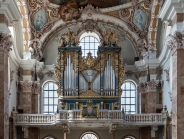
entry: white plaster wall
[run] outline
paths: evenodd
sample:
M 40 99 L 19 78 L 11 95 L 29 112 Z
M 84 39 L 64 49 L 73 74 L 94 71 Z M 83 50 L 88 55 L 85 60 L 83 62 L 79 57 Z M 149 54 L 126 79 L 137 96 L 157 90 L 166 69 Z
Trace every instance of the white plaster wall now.
M 170 98 L 169 93 L 170 92 L 172 91 L 172 66 L 171 68 L 172 64 L 172 58 L 171 56 L 165 64 L 164 63 L 163 69 L 162 80 L 164 81 L 163 88 L 163 105 L 166 105 L 169 113 L 169 115 L 172 109 L 172 102 Z M 169 68 L 170 66 L 170 82 L 169 84 L 166 80 L 166 74 L 164 70 Z
M 70 134 L 67 134 L 67 139 L 80 139 L 80 137 L 84 132 L 89 131 L 94 131 L 98 136 L 99 134 L 100 139 L 110 139 L 112 138 L 112 134 L 109 133 L 109 130 L 98 129 L 92 128 L 88 128 L 84 129 L 75 129 L 77 130 L 72 129 Z M 133 136 L 137 138 L 135 139 L 139 139 L 139 129 L 122 129 L 120 130 L 116 130 L 115 133 L 115 139 L 121 139 L 126 136 L 128 135 L 132 135 Z M 41 129 L 40 132 L 40 139 L 44 139 L 43 138 L 48 135 L 52 135 L 58 139 L 64 139 L 64 137 L 63 130 L 61 129 L 57 129 L 53 130 L 49 129 Z
M 77 29 L 78 30 L 80 27 L 80 25 L 76 24 L 78 25 L 73 25 L 60 30 L 55 33 L 49 40 L 43 53 L 43 58 L 45 58 L 45 65 L 49 65 L 56 64 L 56 59 L 58 54 L 58 50 L 59 42 L 57 40 L 57 36 L 60 35 L 64 34 L 68 29 L 69 28 L 73 31 L 76 36 Z M 110 28 L 116 31 L 116 34 L 120 35 L 122 38 L 122 39 L 119 44 L 122 48 L 122 50 L 123 62 L 129 65 L 133 65 L 134 63 L 134 57 L 137 57 L 136 51 L 131 42 L 127 37 L 126 39 L 126 34 L 123 38 L 122 35 L 126 33 L 124 33 L 120 30 L 117 29 L 112 26 L 108 25 L 104 25 L 104 26 L 106 29 Z
M 16 67 L 10 59 L 9 60 L 9 68 L 8 66 L 9 72 L 8 87 L 9 90 L 10 88 L 9 94 L 10 92 L 9 103 L 9 114 L 10 116 L 13 106 L 16 106 L 17 102 L 16 103 L 17 98 L 16 85 L 17 80 L 18 82 L 18 78 L 16 70 L 17 70 Z M 10 70 L 12 70 L 16 72 L 14 73 L 13 74 L 13 80 L 10 85 Z

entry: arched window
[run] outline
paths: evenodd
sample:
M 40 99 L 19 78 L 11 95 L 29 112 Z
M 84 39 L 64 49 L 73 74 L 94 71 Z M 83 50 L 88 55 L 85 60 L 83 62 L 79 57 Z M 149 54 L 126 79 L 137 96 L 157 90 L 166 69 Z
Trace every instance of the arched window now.
M 135 137 L 131 136 L 127 136 L 122 139 L 137 139 Z
M 89 131 L 84 133 L 83 133 L 80 139 L 99 139 L 98 135 L 96 133 Z
M 55 137 L 51 135 L 48 135 L 42 139 L 58 139 L 56 138 Z
M 80 38 L 80 44 L 79 44 L 81 47 L 82 52 L 82 56 L 85 56 L 86 57 L 89 52 L 90 52 L 92 56 L 97 56 L 97 52 L 99 44 L 100 44 L 99 42 L 99 38 L 97 34 L 95 33 L 83 33 Z
M 121 97 L 121 109 L 124 109 L 124 112 L 128 114 L 135 114 L 136 112 L 136 93 L 137 89 L 136 91 L 136 86 L 133 82 L 129 81 L 125 81 L 122 86 L 122 90 L 123 90 Z
M 54 82 L 48 82 L 44 84 L 43 89 L 43 113 L 46 114 L 52 114 L 56 112 L 57 112 L 58 99 L 57 90 L 58 87 L 57 86 Z

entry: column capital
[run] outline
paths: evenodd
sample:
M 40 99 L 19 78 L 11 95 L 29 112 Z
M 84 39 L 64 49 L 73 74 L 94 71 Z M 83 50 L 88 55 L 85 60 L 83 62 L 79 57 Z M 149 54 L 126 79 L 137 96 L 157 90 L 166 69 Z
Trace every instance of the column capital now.
M 32 92 L 33 84 L 33 82 L 31 81 L 25 80 L 27 81 L 21 81 L 20 83 L 22 87 L 24 93 L 25 92 Z
M 168 48 L 172 51 L 172 56 L 176 51 L 177 50 L 183 50 L 184 48 L 184 31 L 180 32 L 175 32 L 174 35 L 170 34 L 168 39 L 167 44 Z
M 163 82 L 161 81 L 156 80 L 152 79 L 151 81 L 147 82 L 143 82 L 139 83 L 138 88 L 139 93 L 144 93 L 155 92 L 157 88 L 160 89 L 162 88 L 163 84 Z
M 34 94 L 40 94 L 42 89 L 41 84 L 39 83 L 35 83 L 34 86 Z

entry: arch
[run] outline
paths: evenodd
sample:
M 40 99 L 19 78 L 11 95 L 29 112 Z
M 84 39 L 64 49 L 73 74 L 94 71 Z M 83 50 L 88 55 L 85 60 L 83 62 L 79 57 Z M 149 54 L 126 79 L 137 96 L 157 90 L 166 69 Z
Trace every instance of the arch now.
M 126 136 L 121 139 L 136 139 L 134 136 L 130 135 L 126 135 Z
M 80 42 L 79 44 L 81 47 L 82 52 L 82 56 L 87 56 L 89 52 L 90 52 L 92 56 L 97 56 L 98 47 L 100 44 L 99 40 L 99 36 L 95 33 L 92 32 L 91 34 L 90 32 L 88 33 L 86 32 L 82 34 L 80 38 Z
M 99 135 L 95 132 L 91 130 L 87 131 L 85 131 L 85 132 L 81 134 L 79 139 L 87 139 L 85 137 L 89 135 L 90 136 L 91 134 L 91 137 L 95 137 L 92 139 L 100 139 Z
M 123 109 L 125 113 L 132 114 L 136 114 L 137 110 L 137 87 L 136 83 L 130 80 L 128 80 L 124 82 L 121 88 L 122 88 L 121 101 L 121 109 Z
M 42 102 L 41 100 L 42 104 L 42 113 L 47 114 L 52 114 L 56 112 L 57 112 L 58 101 L 58 97 L 57 90 L 58 87 L 56 83 L 52 81 L 48 81 L 44 83 L 42 87 Z
M 128 36 L 128 38 L 134 47 L 135 51 L 136 49 L 137 51 L 136 42 L 139 38 L 137 34 L 136 34 L 130 30 L 129 30 L 127 25 L 126 24 L 126 23 L 119 19 L 114 17 L 103 14 L 95 14 L 90 18 L 86 18 L 84 19 L 83 15 L 81 15 L 82 20 L 79 20 L 75 21 L 75 23 L 71 22 L 66 23 L 61 20 L 57 21 L 50 31 L 42 35 L 42 37 L 40 39 L 41 42 L 43 42 L 42 45 L 41 50 L 42 48 L 42 52 L 44 52 L 46 44 L 48 43 L 49 39 L 50 38 L 57 32 L 55 31 L 60 31 L 62 29 L 67 28 L 73 25 L 77 25 L 75 24 L 78 23 L 82 23 L 84 20 L 91 20 L 102 23 L 106 23 L 112 26 L 112 25 L 116 27 L 121 31 L 125 32 L 126 36 Z M 138 56 L 138 53 L 137 54 Z
M 48 136 L 47 134 L 44 138 L 43 136 L 43 139 L 58 139 L 56 137 L 50 134 Z

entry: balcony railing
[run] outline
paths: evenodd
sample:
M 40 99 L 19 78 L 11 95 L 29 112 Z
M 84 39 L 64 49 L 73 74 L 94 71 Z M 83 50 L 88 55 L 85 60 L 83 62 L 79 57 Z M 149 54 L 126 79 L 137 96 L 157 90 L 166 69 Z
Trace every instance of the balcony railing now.
M 113 122 L 119 122 L 127 124 L 143 125 L 150 124 L 164 125 L 162 114 L 124 114 L 120 111 L 118 110 L 111 110 L 113 111 L 105 110 L 99 110 L 96 118 L 83 118 L 80 110 L 72 110 L 66 111 L 68 110 L 62 110 L 64 111 L 60 111 L 60 113 L 52 115 L 42 114 L 18 114 L 14 115 L 14 124 L 17 125 L 39 125 L 50 124 L 54 124 L 61 121 L 65 121 L 65 122 L 81 120 L 82 121 L 89 120 L 100 121 L 105 120 Z

